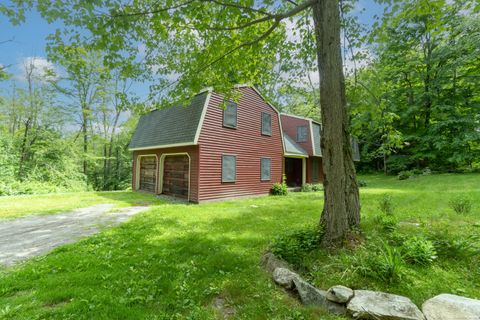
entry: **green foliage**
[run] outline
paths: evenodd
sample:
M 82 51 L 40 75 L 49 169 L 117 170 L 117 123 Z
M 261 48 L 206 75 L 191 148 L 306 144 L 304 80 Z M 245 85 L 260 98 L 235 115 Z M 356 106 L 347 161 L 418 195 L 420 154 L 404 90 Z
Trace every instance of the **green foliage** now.
M 367 187 L 367 182 L 365 180 L 359 179 L 357 181 L 359 187 Z
M 411 178 L 412 178 L 416 175 L 415 174 L 413 170 L 405 170 L 407 171 L 402 171 L 398 173 L 397 178 L 400 180 L 405 180 Z
M 270 193 L 275 196 L 284 196 L 288 194 L 288 188 L 286 182 L 286 178 L 284 174 L 282 177 L 282 182 L 280 183 L 274 183 L 271 188 Z
M 323 230 L 319 227 L 313 227 L 309 226 L 304 228 L 287 232 L 276 237 L 270 245 L 269 250 L 274 254 L 293 264 L 300 265 L 304 255 L 320 246 L 323 235 Z
M 398 225 L 398 220 L 395 216 L 391 215 L 377 215 L 376 217 L 375 215 L 375 220 L 378 225 L 383 231 L 388 232 L 393 232 L 397 229 Z
M 432 242 L 439 257 L 449 259 L 466 259 L 475 256 L 480 256 L 480 236 L 477 234 L 471 234 L 466 236 L 463 234 L 456 234 L 451 231 L 449 225 L 445 225 L 429 231 L 428 237 Z
M 370 256 L 367 262 L 367 266 L 368 276 L 378 279 L 387 283 L 392 283 L 400 281 L 404 277 L 405 273 L 405 267 L 403 259 L 400 250 L 385 243 L 383 245 L 372 248 L 374 254 Z
M 432 242 L 424 238 L 418 237 L 412 237 L 404 242 L 403 247 L 402 245 L 403 256 L 406 261 L 413 264 L 418 264 L 426 266 L 434 262 L 437 257 L 437 253 L 434 246 Z
M 472 201 L 470 198 L 463 196 L 458 196 L 450 200 L 449 204 L 452 209 L 458 214 L 467 214 L 471 212 L 472 206 Z
M 393 203 L 393 199 L 391 195 L 387 194 L 383 194 L 379 200 L 378 201 L 378 207 L 384 215 L 391 216 L 395 213 L 394 212 L 395 207 Z
M 323 191 L 323 185 L 321 184 L 311 184 L 307 183 L 301 186 L 301 192 L 316 192 Z

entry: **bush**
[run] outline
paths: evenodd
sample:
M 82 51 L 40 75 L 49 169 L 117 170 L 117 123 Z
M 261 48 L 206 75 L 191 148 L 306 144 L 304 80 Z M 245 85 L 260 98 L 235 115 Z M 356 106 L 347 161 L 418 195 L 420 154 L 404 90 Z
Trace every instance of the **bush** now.
M 426 239 L 418 237 L 413 237 L 404 242 L 402 248 L 403 252 L 403 256 L 406 261 L 413 264 L 428 265 L 432 263 L 437 258 L 437 254 L 434 246 L 432 242 Z
M 317 192 L 323 191 L 323 184 L 313 184 L 312 187 L 312 191 Z
M 480 256 L 480 235 L 470 235 L 466 237 L 462 238 L 451 234 L 447 225 L 446 227 L 439 229 L 434 230 L 429 233 L 428 237 L 431 241 L 439 257 L 454 259 L 463 259 L 478 255 Z
M 405 272 L 404 263 L 400 251 L 396 248 L 384 243 L 383 247 L 379 247 L 372 249 L 377 252 L 367 260 L 367 268 L 368 272 L 367 275 L 385 282 L 391 283 L 396 282 L 402 278 Z
M 394 211 L 393 199 L 392 198 L 389 194 L 385 194 L 379 199 L 378 204 L 380 211 L 386 215 L 393 215 Z
M 452 199 L 449 204 L 452 209 L 458 214 L 466 214 L 470 213 L 472 206 L 472 201 L 468 198 L 463 196 L 459 196 L 457 197 Z
M 319 227 L 309 227 L 304 229 L 294 230 L 278 236 L 275 238 L 269 248 L 271 252 L 277 256 L 282 258 L 291 263 L 298 264 L 303 260 L 303 255 L 319 247 L 323 236 L 323 229 Z
M 309 183 L 302 185 L 301 190 L 301 192 L 312 192 L 313 190 L 312 184 L 307 184 Z
M 367 186 L 367 182 L 364 180 L 358 180 L 357 183 L 359 187 L 365 187 Z
M 274 183 L 272 186 L 270 191 L 272 195 L 277 196 L 284 196 L 288 194 L 288 189 L 286 183 L 286 179 L 285 175 L 283 175 L 281 183 Z
M 374 218 L 376 223 L 376 224 L 380 226 L 384 231 L 388 232 L 392 232 L 396 230 L 398 225 L 398 221 L 394 216 L 390 215 L 378 215 Z
M 399 180 L 405 180 L 411 178 L 415 176 L 415 173 L 412 171 L 402 171 L 400 172 L 399 172 L 397 176 Z

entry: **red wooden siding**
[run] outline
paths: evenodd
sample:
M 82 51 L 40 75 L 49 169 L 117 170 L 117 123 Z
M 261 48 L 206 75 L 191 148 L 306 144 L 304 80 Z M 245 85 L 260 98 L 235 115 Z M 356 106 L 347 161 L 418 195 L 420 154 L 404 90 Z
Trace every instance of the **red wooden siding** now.
M 179 153 L 188 153 L 190 160 L 190 201 L 194 202 L 198 202 L 199 161 L 199 151 L 198 146 L 187 146 L 185 147 L 164 148 L 158 149 L 146 150 L 134 151 L 133 156 L 133 165 L 132 188 L 134 190 L 136 190 L 136 175 L 137 171 L 136 167 L 137 163 L 137 157 L 140 155 L 157 155 L 157 167 L 160 171 L 160 161 L 162 154 Z M 157 185 L 159 182 L 160 176 L 160 172 L 158 173 Z
M 309 183 L 319 183 L 323 182 L 324 178 L 323 171 L 322 158 L 320 157 L 309 157 L 307 160 L 307 173 L 306 182 Z M 318 159 L 318 179 L 315 180 L 313 176 L 313 161 L 314 159 Z
M 263 100 L 251 87 L 238 88 L 242 95 L 238 103 L 237 124 L 236 129 L 227 128 L 223 127 L 223 95 L 212 93 L 199 139 L 200 176 L 199 187 L 199 201 L 268 193 L 273 183 L 281 181 L 283 160 L 283 145 L 279 123 L 278 113 Z M 236 155 L 236 181 L 232 183 L 222 183 L 222 158 L 223 154 Z M 260 165 L 262 156 L 271 158 L 271 181 L 261 181 L 261 174 Z M 271 114 L 272 124 L 272 136 L 261 135 L 262 112 Z
M 310 155 L 313 155 L 313 145 L 312 141 L 310 123 L 308 120 L 282 114 L 281 119 L 283 132 L 287 134 Z M 307 142 L 296 142 L 297 136 L 297 126 L 306 126 L 308 134 L 307 135 Z

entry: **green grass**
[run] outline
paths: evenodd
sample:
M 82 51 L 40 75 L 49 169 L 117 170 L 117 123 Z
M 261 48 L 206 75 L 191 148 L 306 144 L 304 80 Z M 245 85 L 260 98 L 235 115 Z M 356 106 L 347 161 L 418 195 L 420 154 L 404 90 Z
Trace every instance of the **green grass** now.
M 77 243 L 62 247 L 49 254 L 13 268 L 0 270 L 0 318 L 11 319 L 221 319 L 211 302 L 219 296 L 236 309 L 235 319 L 336 319 L 315 308 L 305 308 L 294 299 L 275 286 L 259 265 L 261 255 L 275 237 L 292 229 L 304 229 L 317 223 L 323 202 L 321 193 L 295 193 L 285 197 L 267 197 L 198 205 L 158 204 L 124 224 Z M 421 222 L 421 228 L 403 227 L 397 231 L 407 235 L 427 233 L 431 229 L 447 225 L 449 232 L 456 236 L 478 233 L 480 192 L 479 187 L 480 175 L 458 175 L 425 176 L 412 180 L 398 181 L 391 177 L 371 176 L 362 177 L 369 185 L 361 190 L 363 219 L 362 228 L 367 238 L 366 243 L 375 243 L 389 236 L 378 228 L 374 217 L 378 215 L 377 200 L 385 193 L 391 194 L 396 206 L 395 214 L 400 221 Z M 407 272 L 401 282 L 388 284 L 363 274 L 357 267 L 369 253 L 364 245 L 331 253 L 321 250 L 308 253 L 299 268 L 305 277 L 324 288 L 334 284 L 343 284 L 358 288 L 378 289 L 410 296 L 418 305 L 425 298 L 444 292 L 460 293 L 473 298 L 480 298 L 480 257 L 439 259 L 429 267 L 406 266 Z M 449 199 L 457 194 L 466 194 L 475 201 L 471 214 L 459 216 L 448 205 Z M 117 200 L 126 196 L 126 203 L 141 201 L 134 195 L 123 194 Z M 87 201 L 88 194 L 77 194 L 82 197 Z M 94 193 L 93 197 L 111 197 Z
M 10 196 L 0 197 L 0 219 L 4 219 L 15 218 L 27 215 L 38 214 L 38 215 L 59 213 L 74 209 L 100 204 L 113 204 L 117 207 L 125 207 L 130 206 L 159 204 L 163 202 L 150 195 L 142 193 L 122 192 L 89 192 L 67 193 L 35 195 Z

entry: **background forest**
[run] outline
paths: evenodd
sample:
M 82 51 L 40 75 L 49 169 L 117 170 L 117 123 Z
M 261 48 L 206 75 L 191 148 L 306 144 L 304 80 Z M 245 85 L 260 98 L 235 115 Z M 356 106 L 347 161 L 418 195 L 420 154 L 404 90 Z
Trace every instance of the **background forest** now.
M 415 171 L 472 171 L 480 168 L 480 18 L 474 1 L 379 1 L 385 8 L 385 14 L 369 27 L 361 24 L 352 12 L 356 2 L 346 1 L 342 5 L 344 27 L 343 42 L 348 103 L 351 116 L 352 133 L 359 139 L 362 161 L 357 165 L 360 171 L 383 171 L 387 174 L 409 175 Z M 140 114 L 158 107 L 156 97 L 140 98 L 136 96 L 134 82 L 142 81 L 155 87 L 155 83 L 134 67 L 128 69 L 112 66 L 101 52 L 64 44 L 55 33 L 49 40 L 48 58 L 59 67 L 53 69 L 35 62 L 33 58 L 23 63 L 21 80 L 6 66 L 0 66 L 0 81 L 4 83 L 0 96 L 0 195 L 87 190 L 120 190 L 129 188 L 131 179 L 131 155 L 127 147 Z M 313 64 L 314 54 L 305 54 L 306 59 L 293 66 L 283 66 L 280 58 L 276 65 L 278 77 L 257 86 L 282 111 L 319 119 L 318 80 L 307 75 L 316 73 Z M 0 44 L 6 50 L 8 41 Z

